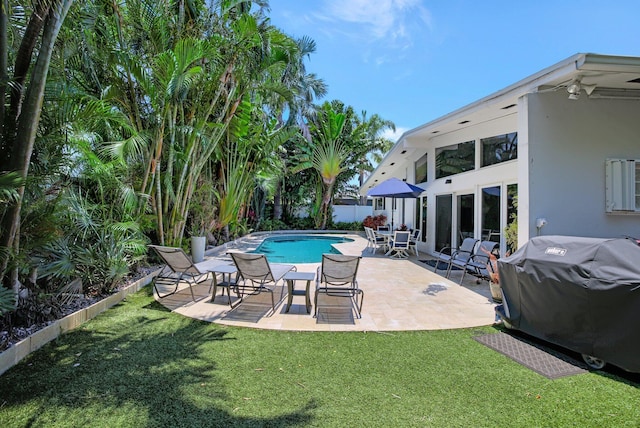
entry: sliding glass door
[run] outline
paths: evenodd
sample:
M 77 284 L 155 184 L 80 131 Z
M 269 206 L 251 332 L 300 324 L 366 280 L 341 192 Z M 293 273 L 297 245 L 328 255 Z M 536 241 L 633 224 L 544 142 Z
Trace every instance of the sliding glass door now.
M 419 228 L 421 231 L 420 236 L 417 238 L 424 243 L 426 241 L 427 225 L 427 197 L 422 197 L 417 199 L 415 206 L 415 213 L 414 228 Z
M 457 246 L 460 246 L 464 238 L 473 237 L 475 224 L 474 220 L 475 216 L 475 196 L 472 194 L 466 194 L 457 196 L 457 226 L 458 230 L 457 237 Z
M 491 241 L 500 242 L 501 234 L 501 222 L 500 218 L 501 208 L 501 186 L 494 186 L 492 187 L 487 187 L 482 189 L 481 212 L 481 240 L 486 241 Z
M 440 195 L 436 196 L 436 220 L 435 243 L 435 250 L 439 252 L 442 248 L 451 246 L 452 220 L 452 194 L 447 195 Z

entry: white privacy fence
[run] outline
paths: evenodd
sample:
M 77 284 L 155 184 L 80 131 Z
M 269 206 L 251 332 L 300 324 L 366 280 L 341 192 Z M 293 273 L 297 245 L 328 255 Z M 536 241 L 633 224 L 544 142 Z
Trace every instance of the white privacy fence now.
M 373 215 L 373 206 L 345 205 L 335 205 L 332 207 L 333 211 L 333 222 L 347 222 L 362 221 L 368 216 Z
M 346 222 L 363 221 L 368 216 L 373 215 L 373 206 L 344 205 L 332 205 L 333 215 L 333 222 Z M 303 218 L 309 215 L 307 209 L 300 209 L 296 213 L 297 217 Z

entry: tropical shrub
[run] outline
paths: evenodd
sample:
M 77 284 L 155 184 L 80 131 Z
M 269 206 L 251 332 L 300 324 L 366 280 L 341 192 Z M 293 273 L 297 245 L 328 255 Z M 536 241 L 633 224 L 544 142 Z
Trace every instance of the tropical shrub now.
M 258 231 L 267 231 L 284 230 L 288 230 L 291 228 L 287 224 L 280 220 L 274 219 L 265 219 L 260 223 Z
M 0 287 L 0 316 L 14 309 L 15 301 L 15 295 L 13 290 L 2 287 Z
M 508 226 L 504 230 L 504 234 L 507 247 L 507 254 L 510 254 L 516 251 L 518 247 L 518 229 L 517 206 L 517 196 L 513 196 L 513 201 L 514 211 L 510 217 Z
M 334 223 L 332 228 L 336 230 L 362 231 L 363 227 L 363 223 L 358 221 L 353 221 L 355 222 L 340 222 Z
M 207 236 L 213 229 L 216 225 L 216 215 L 217 207 L 214 200 L 215 198 L 213 184 L 209 181 L 202 180 L 197 186 L 191 199 L 189 211 L 189 236 Z
M 288 222 L 290 229 L 299 230 L 311 230 L 315 228 L 316 221 L 313 217 L 309 216 L 305 217 L 295 217 L 291 218 Z
M 374 216 L 367 216 L 363 221 L 363 226 L 365 227 L 369 227 L 375 229 L 379 226 L 381 226 L 386 225 L 387 221 L 387 219 L 386 215 L 382 214 Z
M 138 223 L 126 219 L 124 212 L 115 208 L 92 203 L 86 198 L 72 192 L 64 199 L 66 209 L 59 214 L 61 235 L 42 247 L 40 256 L 39 277 L 52 284 L 63 285 L 78 277 L 82 280 L 86 293 L 102 295 L 111 293 L 135 266 L 144 259 L 148 241 L 140 231 Z

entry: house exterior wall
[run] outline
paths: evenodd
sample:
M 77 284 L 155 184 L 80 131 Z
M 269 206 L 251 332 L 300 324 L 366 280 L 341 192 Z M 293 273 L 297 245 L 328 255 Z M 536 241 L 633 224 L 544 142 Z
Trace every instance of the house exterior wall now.
M 528 173 L 519 176 L 528 180 L 528 191 L 519 208 L 519 213 L 528 210 L 528 216 L 519 216 L 519 228 L 526 228 L 529 236 L 558 234 L 591 237 L 617 237 L 625 235 L 640 236 L 640 215 L 606 214 L 605 209 L 605 158 L 640 158 L 640 100 L 590 99 L 584 96 L 577 100 L 569 100 L 565 91 L 527 94 L 527 107 L 522 110 L 521 131 L 527 132 L 528 147 L 521 151 L 520 142 L 524 140 L 519 138 L 519 164 L 526 158 Z M 539 231 L 536 226 L 536 218 L 545 218 L 548 223 Z M 520 158 L 525 152 L 527 157 Z
M 426 189 L 427 209 L 428 225 L 426 247 L 429 251 L 435 251 L 436 207 L 435 200 L 438 195 L 453 194 L 453 212 L 457 213 L 457 195 L 475 194 L 475 216 L 474 221 L 476 238 L 481 236 L 481 215 L 480 210 L 481 188 L 492 186 L 501 186 L 502 190 L 503 204 L 502 223 L 506 225 L 506 185 L 518 182 L 518 161 L 511 161 L 480 168 L 481 162 L 480 139 L 508 133 L 518 131 L 518 116 L 514 111 L 496 119 L 475 125 L 471 125 L 461 130 L 432 138 L 425 142 L 425 146 L 428 156 L 428 182 L 416 184 Z M 435 161 L 437 148 L 474 140 L 476 142 L 475 159 L 475 169 L 440 179 L 435 179 Z M 454 226 L 452 232 L 454 244 L 456 233 L 456 222 L 454 218 Z M 504 249 L 504 238 L 501 243 Z
M 640 159 L 640 58 L 587 54 L 577 54 L 484 98 L 405 133 L 363 185 L 362 192 L 389 177 L 405 178 L 425 189 L 426 217 L 415 224 L 416 206 L 422 206 L 421 199 L 405 201 L 405 216 L 400 220 L 411 227 L 426 227 L 426 250 L 435 251 L 436 199 L 439 195 L 452 195 L 452 213 L 451 242 L 456 245 L 457 196 L 474 194 L 474 237 L 481 238 L 481 203 L 482 187 L 501 186 L 500 226 L 507 224 L 507 186 L 517 183 L 518 205 L 518 246 L 535 236 L 552 234 L 597 237 L 640 236 L 640 213 L 607 213 L 606 201 L 605 164 L 606 159 Z M 471 141 L 475 141 L 476 152 L 475 169 L 435 180 L 435 154 L 437 148 Z M 518 132 L 518 159 L 480 169 L 480 139 L 514 132 Z M 630 208 L 639 194 L 627 176 L 619 175 L 610 190 L 609 208 Z M 415 182 L 413 163 L 427 153 L 427 181 Z M 578 84 L 580 97 L 570 101 L 567 91 L 571 84 Z M 442 235 L 449 234 L 449 225 L 443 224 L 439 229 Z M 495 214 L 491 212 L 491 230 L 496 228 Z M 537 227 L 537 219 L 546 219 L 544 227 Z M 507 249 L 502 236 L 501 251 Z M 465 232 L 470 232 L 470 225 L 467 221 Z M 447 243 L 444 235 L 439 245 Z

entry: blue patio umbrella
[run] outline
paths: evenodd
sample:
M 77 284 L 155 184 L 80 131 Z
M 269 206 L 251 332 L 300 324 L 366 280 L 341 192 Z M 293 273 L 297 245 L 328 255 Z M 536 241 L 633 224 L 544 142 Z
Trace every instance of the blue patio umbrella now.
M 376 197 L 387 197 L 395 199 L 396 198 L 415 198 L 419 197 L 421 193 L 425 191 L 424 189 L 396 178 L 389 178 L 371 189 L 367 192 L 367 196 Z M 391 224 L 393 230 L 393 205 L 392 208 L 392 215 Z

